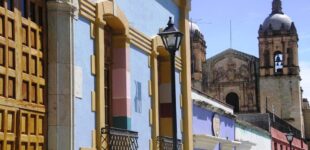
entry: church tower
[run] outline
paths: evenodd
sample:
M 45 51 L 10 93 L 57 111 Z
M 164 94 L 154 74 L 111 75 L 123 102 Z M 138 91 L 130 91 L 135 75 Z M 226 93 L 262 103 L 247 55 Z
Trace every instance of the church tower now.
M 192 81 L 192 85 L 195 89 L 203 91 L 202 90 L 202 84 L 203 76 L 202 69 L 203 65 L 206 61 L 206 51 L 207 45 L 206 47 L 206 42 L 204 39 L 204 37 L 199 28 L 197 24 L 191 22 L 190 24 L 191 52 L 191 71 Z
M 300 79 L 298 57 L 298 35 L 293 20 L 282 11 L 282 4 L 281 0 L 273 0 L 272 5 L 272 13 L 267 17 L 262 25 L 260 25 L 258 38 L 259 42 L 260 73 L 260 102 L 261 110 L 263 113 L 267 111 L 272 112 L 298 129 L 303 132 L 303 122 L 301 102 Z

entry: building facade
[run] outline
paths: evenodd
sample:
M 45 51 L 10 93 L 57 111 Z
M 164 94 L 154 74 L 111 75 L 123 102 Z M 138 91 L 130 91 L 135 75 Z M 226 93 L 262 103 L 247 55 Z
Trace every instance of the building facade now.
M 244 121 L 240 120 L 237 119 L 236 123 L 235 132 L 235 136 L 236 140 L 241 142 L 241 143 L 237 148 L 237 150 L 271 150 L 272 147 L 271 142 L 271 136 L 269 132 L 262 129 L 254 125 Z
M 193 130 L 194 150 L 231 150 L 239 146 L 241 142 L 235 141 L 235 124 L 236 126 L 235 118 L 232 107 L 213 99 L 200 92 L 194 89 L 192 93 L 193 103 Z
M 5 0 L 0 2 L 0 148 L 13 150 L 17 149 L 26 150 L 30 149 L 69 150 L 78 149 L 82 150 L 105 149 L 112 146 L 114 138 L 122 139 L 121 135 L 124 134 L 134 140 L 134 147 L 141 149 L 157 149 L 162 143 L 161 137 L 172 137 L 172 115 L 170 111 L 171 101 L 169 95 L 171 80 L 168 76 L 170 67 L 165 65 L 168 61 L 166 50 L 157 34 L 160 28 L 165 27 L 169 17 L 173 17 L 175 24 L 184 34 L 182 45 L 176 59 L 176 75 L 178 130 L 179 145 L 185 149 L 192 149 L 192 136 L 191 117 L 192 113 L 191 94 L 189 37 L 188 13 L 190 9 L 190 0 L 169 0 L 165 1 L 151 0 L 147 1 L 141 0 L 122 1 L 118 0 L 48 0 Z M 144 18 L 152 18 L 146 22 Z M 119 146 L 124 143 L 120 139 Z M 146 10 L 141 15 L 141 10 Z

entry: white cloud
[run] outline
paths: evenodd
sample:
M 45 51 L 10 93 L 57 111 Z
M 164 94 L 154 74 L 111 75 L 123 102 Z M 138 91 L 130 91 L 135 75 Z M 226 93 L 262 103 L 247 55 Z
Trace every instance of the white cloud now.
M 302 61 L 304 62 L 300 62 L 301 75 L 302 81 L 301 80 L 301 85 L 304 91 L 304 98 L 306 98 L 310 99 L 310 62 L 308 61 Z

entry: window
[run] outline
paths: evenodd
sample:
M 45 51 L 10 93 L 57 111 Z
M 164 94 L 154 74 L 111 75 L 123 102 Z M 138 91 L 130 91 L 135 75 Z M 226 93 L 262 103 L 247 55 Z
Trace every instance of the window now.
M 275 72 L 277 74 L 281 74 L 283 71 L 283 56 L 281 52 L 276 52 L 274 56 L 274 60 Z
M 134 99 L 135 107 L 135 112 L 140 113 L 142 112 L 142 97 L 141 86 L 141 82 L 135 81 L 136 91 Z
M 234 112 L 237 113 L 239 112 L 239 96 L 235 93 L 229 93 L 226 97 L 226 103 L 234 107 Z
M 274 150 L 278 150 L 277 145 L 276 141 L 275 143 L 274 141 Z

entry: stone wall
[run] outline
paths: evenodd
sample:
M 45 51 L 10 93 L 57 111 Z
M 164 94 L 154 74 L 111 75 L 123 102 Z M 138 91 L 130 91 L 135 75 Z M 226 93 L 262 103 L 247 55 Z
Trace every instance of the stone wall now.
M 260 77 L 260 91 L 261 103 L 260 108 L 261 106 L 261 112 L 266 112 L 266 106 L 269 111 L 272 112 L 295 127 L 303 132 L 303 120 L 301 108 L 300 87 L 300 78 L 297 76 L 272 76 L 268 77 Z M 265 104 L 267 100 L 267 105 Z

